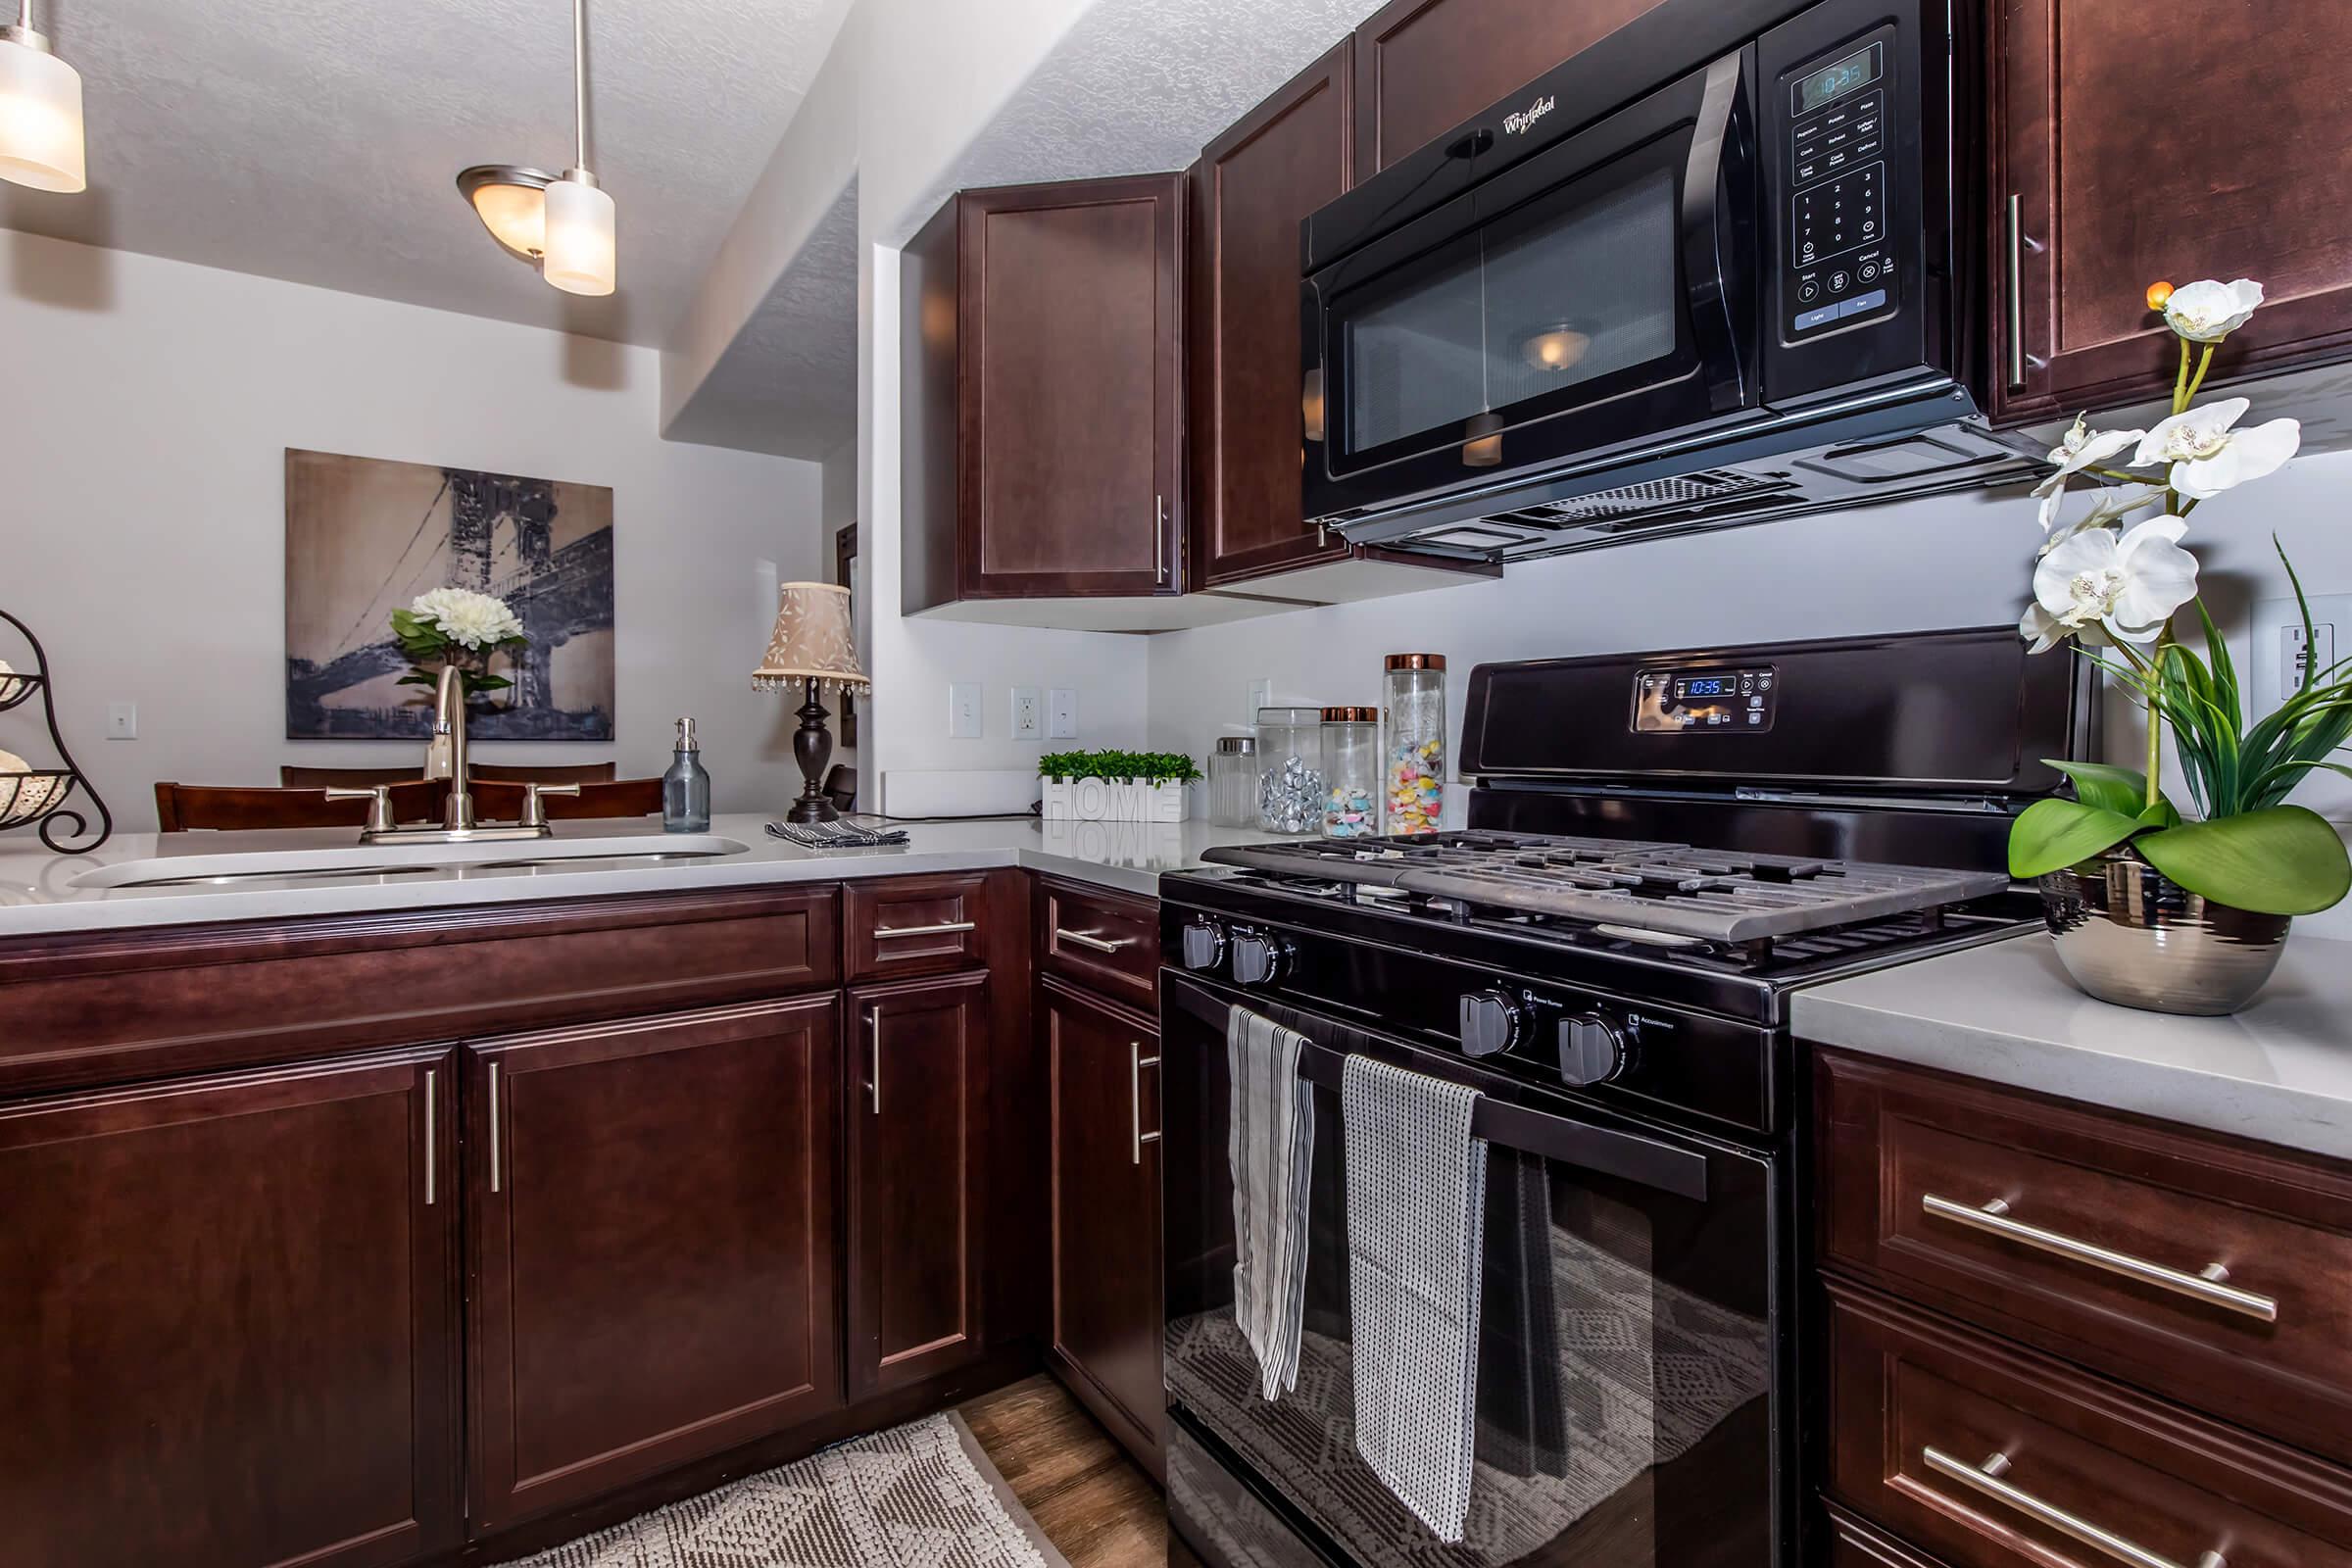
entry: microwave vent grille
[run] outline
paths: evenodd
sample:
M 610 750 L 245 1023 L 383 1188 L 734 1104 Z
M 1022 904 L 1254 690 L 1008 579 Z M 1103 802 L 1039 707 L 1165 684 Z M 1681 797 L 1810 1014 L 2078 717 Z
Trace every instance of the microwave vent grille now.
M 1788 480 L 1777 475 L 1745 473 L 1735 469 L 1714 469 L 1640 482 L 1515 511 L 1496 518 L 1545 528 L 1578 527 L 1642 519 L 1664 511 L 1686 515 L 1689 510 L 1738 501 L 1745 502 L 1791 488 Z

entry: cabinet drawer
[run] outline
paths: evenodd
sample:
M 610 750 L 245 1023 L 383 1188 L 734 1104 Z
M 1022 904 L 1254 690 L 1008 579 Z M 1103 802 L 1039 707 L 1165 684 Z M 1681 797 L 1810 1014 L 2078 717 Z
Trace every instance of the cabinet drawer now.
M 1039 896 L 1038 951 L 1040 968 L 1108 997 L 1155 1013 L 1158 954 L 1158 910 L 1155 901 L 1128 898 L 1049 878 L 1041 881 Z
M 984 964 L 988 930 L 988 877 L 983 873 L 855 881 L 845 884 L 846 972 L 853 982 L 939 973 Z
M 1837 1499 L 1959 1568 L 2059 1568 L 2119 1563 L 2212 1568 L 2206 1554 L 2216 1553 L 2231 1568 L 2339 1568 L 2352 1563 L 2352 1475 L 2296 1450 L 2176 1409 L 2057 1363 L 1834 1284 L 1830 1290 L 1831 1492 Z
M 1941 1568 L 1938 1564 L 1835 1505 L 1826 1505 L 1825 1558 L 1828 1568 Z
M 2246 1144 L 1827 1052 L 1816 1079 L 1822 1149 L 1821 1233 L 1828 1259 L 1888 1289 L 2246 1426 L 2352 1461 L 2352 1172 Z

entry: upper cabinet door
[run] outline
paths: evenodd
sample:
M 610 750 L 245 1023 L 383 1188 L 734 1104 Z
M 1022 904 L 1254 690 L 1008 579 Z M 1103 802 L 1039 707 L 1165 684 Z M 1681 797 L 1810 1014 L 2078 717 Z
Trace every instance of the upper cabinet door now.
M 471 1311 L 468 1360 L 474 1529 L 484 1531 L 603 1494 L 623 1483 L 779 1430 L 841 1404 L 833 1211 L 838 1005 L 831 995 L 517 1036 L 467 1048 L 467 1140 Z
M 2269 301 L 2216 358 L 2217 370 L 2230 375 L 2347 351 L 2352 338 L 2352 139 L 2342 131 L 2343 105 L 2352 100 L 2352 5 L 2317 4 L 2247 7 L 2242 0 L 2184 0 L 2151 27 L 2147 9 L 2116 0 L 2002 0 L 1992 8 L 1993 114 L 1993 404 L 1996 416 L 2014 423 L 2169 395 L 2179 366 L 2177 342 L 2143 298 L 2149 282 L 2250 277 L 2264 284 Z M 2013 298 L 2007 282 L 2013 261 L 2021 283 Z
M 1197 576 L 1209 586 L 1348 557 L 1347 542 L 1304 524 L 1301 503 L 1302 399 L 1299 337 L 1299 223 L 1349 186 L 1352 155 L 1353 39 L 1346 39 L 1204 148 L 1193 176 L 1191 245 L 1194 509 Z
M 455 1125 L 452 1056 L 441 1050 L 35 1101 L 0 1108 L 0 1475 L 7 1477 L 0 1557 L 11 1564 L 380 1568 L 447 1550 L 458 1543 Z
M 962 598 L 1176 594 L 1182 589 L 1180 280 L 1182 174 L 1059 183 L 966 192 L 960 200 L 960 524 L 956 534 Z
M 1471 118 L 1660 2 L 1656 0 L 1391 0 L 1359 26 L 1355 34 L 1354 167 L 1360 181 Z

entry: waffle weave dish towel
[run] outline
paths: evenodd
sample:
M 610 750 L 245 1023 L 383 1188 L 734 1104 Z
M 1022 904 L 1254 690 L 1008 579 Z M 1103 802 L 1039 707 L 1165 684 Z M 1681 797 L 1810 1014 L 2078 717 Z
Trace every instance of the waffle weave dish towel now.
M 1228 1154 L 1232 1177 L 1236 1250 L 1234 1273 L 1237 1320 L 1259 1365 L 1262 1397 L 1272 1401 L 1295 1389 L 1298 1370 L 1307 1249 L 1307 1206 L 1313 1144 L 1313 1093 L 1298 1080 L 1298 1064 L 1303 1036 L 1237 1005 L 1228 1018 L 1228 1068 L 1232 1088 Z
M 1357 1449 L 1383 1483 L 1445 1543 L 1462 1540 L 1472 1480 L 1487 1145 L 1470 1135 L 1477 1091 L 1351 1054 L 1345 1062 L 1342 1095 L 1354 1354 L 1354 1414 Z

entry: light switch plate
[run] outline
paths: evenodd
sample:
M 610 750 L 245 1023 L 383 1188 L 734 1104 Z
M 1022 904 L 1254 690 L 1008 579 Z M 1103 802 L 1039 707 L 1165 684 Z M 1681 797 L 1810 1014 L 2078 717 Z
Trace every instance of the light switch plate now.
M 1010 733 L 1014 739 L 1036 739 L 1042 734 L 1042 703 L 1040 689 L 1031 685 L 1011 688 L 1010 701 Z
M 107 737 L 111 740 L 136 739 L 137 735 L 137 710 L 134 702 L 115 702 L 109 704 Z
M 982 739 L 983 730 L 981 707 L 983 687 L 977 682 L 957 682 L 950 686 L 949 724 L 949 738 Z
M 1073 688 L 1054 688 L 1050 691 L 1048 705 L 1048 737 L 1054 739 L 1073 739 L 1077 737 L 1077 693 Z
M 1247 685 L 1246 710 L 1241 722 L 1254 728 L 1259 710 L 1271 705 L 1273 682 L 1267 676 L 1250 679 Z

